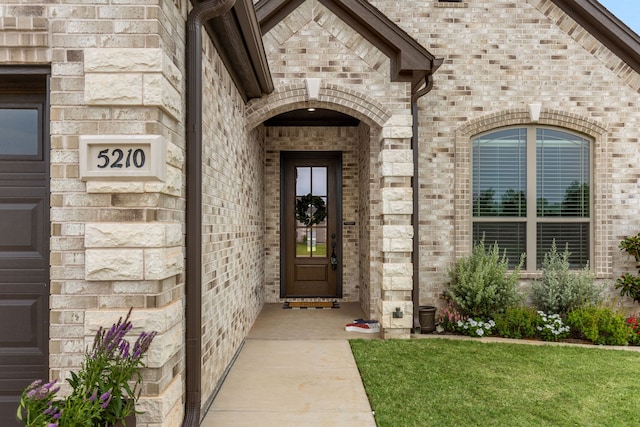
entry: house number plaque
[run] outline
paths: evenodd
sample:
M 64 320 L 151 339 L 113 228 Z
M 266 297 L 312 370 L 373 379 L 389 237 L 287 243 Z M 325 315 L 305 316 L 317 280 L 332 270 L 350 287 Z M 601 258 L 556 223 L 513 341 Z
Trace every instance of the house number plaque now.
M 166 145 L 163 137 L 159 135 L 101 135 L 97 136 L 80 136 L 80 176 L 82 180 L 164 180 L 166 172 Z

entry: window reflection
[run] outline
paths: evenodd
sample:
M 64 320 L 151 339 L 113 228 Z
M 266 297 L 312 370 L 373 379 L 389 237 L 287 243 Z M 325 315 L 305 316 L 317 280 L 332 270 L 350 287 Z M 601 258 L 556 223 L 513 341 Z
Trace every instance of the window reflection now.
M 39 141 L 38 130 L 39 128 L 38 109 L 20 109 L 0 108 L 0 156 L 34 156 L 39 154 Z
M 328 203 L 327 186 L 327 167 L 296 167 L 296 257 L 327 257 L 327 207 Z

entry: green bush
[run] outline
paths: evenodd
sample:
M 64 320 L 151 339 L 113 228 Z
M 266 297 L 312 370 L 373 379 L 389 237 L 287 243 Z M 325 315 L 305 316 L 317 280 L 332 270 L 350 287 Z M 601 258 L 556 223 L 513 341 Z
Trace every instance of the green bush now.
M 585 305 L 591 305 L 599 302 L 603 287 L 594 282 L 595 276 L 590 272 L 588 264 L 582 270 L 576 271 L 570 270 L 569 258 L 570 253 L 566 247 L 564 253 L 558 253 L 554 240 L 550 250 L 544 257 L 542 279 L 534 281 L 532 288 L 532 298 L 535 306 L 546 313 L 564 314 L 573 309 Z
M 496 326 L 496 331 L 498 335 L 507 338 L 512 338 L 519 339 L 536 337 L 537 328 L 540 321 L 540 317 L 536 310 L 530 307 L 519 306 L 507 308 L 504 313 L 496 315 L 494 319 Z
M 508 261 L 505 255 L 500 256 L 497 244 L 487 249 L 483 240 L 478 245 L 474 246 L 470 255 L 457 261 L 454 267 L 450 272 L 451 283 L 446 295 L 459 307 L 463 315 L 475 318 L 492 319 L 507 308 L 515 306 L 521 299 L 517 286 L 522 260 L 517 268 L 512 272 L 508 274 Z
M 636 302 L 640 303 L 640 276 L 634 274 L 626 273 L 616 280 L 615 288 L 620 290 L 620 296 L 627 296 L 631 298 Z M 629 236 L 622 240 L 619 245 L 620 249 L 625 251 L 635 258 L 636 263 L 640 263 L 640 234 L 633 236 Z M 640 265 L 636 267 L 640 270 Z
M 585 306 L 570 311 L 567 316 L 567 324 L 571 327 L 572 331 L 577 332 L 581 338 L 585 338 L 595 344 L 604 345 L 627 345 L 630 335 L 631 329 L 623 314 L 619 313 L 608 307 L 596 306 Z

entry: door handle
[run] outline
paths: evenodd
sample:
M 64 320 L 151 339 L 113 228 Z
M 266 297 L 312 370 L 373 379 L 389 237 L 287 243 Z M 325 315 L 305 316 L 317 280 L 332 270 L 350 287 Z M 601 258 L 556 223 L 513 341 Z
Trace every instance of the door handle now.
M 336 236 L 333 232 L 331 236 L 332 240 L 331 244 L 332 250 L 332 252 L 330 258 L 331 270 L 336 270 L 338 266 L 338 264 L 337 257 L 335 252 L 336 244 Z

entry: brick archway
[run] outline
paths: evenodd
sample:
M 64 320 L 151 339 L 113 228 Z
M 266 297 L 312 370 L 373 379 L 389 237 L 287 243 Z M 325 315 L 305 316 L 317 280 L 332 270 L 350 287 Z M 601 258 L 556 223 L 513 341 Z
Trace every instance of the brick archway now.
M 456 238 L 456 257 L 465 256 L 471 246 L 470 214 L 471 210 L 471 198 L 469 184 L 471 177 L 471 156 L 470 141 L 473 136 L 489 130 L 510 126 L 528 125 L 532 124 L 562 128 L 584 134 L 593 141 L 592 151 L 594 160 L 592 164 L 594 181 L 592 189 L 594 196 L 593 222 L 595 226 L 594 237 L 595 247 L 593 265 L 597 274 L 609 275 L 613 269 L 610 252 L 605 243 L 609 237 L 610 217 L 614 203 L 607 188 L 610 184 L 610 155 L 607 146 L 608 129 L 604 123 L 589 117 L 569 112 L 541 107 L 539 116 L 534 121 L 528 108 L 522 107 L 497 112 L 476 118 L 458 128 L 455 135 L 455 160 L 456 176 L 455 180 Z
M 247 110 L 247 126 L 251 130 L 268 119 L 282 113 L 302 108 L 325 108 L 350 115 L 360 120 L 369 126 L 382 128 L 392 116 L 391 111 L 375 99 L 361 92 L 331 83 L 321 83 L 317 99 L 310 99 L 304 80 L 300 82 L 285 86 L 275 91 L 268 96 L 252 101 Z

